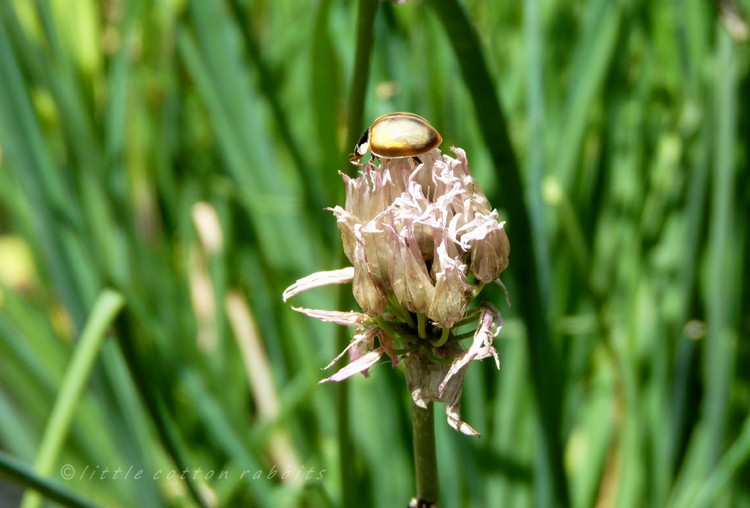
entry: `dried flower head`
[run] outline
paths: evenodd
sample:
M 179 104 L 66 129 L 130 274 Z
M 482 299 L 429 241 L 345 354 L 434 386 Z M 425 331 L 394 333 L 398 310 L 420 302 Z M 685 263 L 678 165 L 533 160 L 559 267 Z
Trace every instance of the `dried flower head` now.
M 464 434 L 477 435 L 476 431 L 460 420 L 460 397 L 466 368 L 470 362 L 492 356 L 499 369 L 499 360 L 492 343 L 502 324 L 500 314 L 492 304 L 485 302 L 467 312 L 467 307 L 486 284 L 494 281 L 503 286 L 498 277 L 507 266 L 510 247 L 504 227 L 477 182 L 471 177 L 464 150 L 451 147 L 456 159 L 442 154 L 436 149 L 422 156 L 419 165 L 411 159 L 384 159 L 379 167 L 370 162 L 361 166 L 360 177 L 352 178 L 342 174 L 346 185 L 346 205 L 332 209 L 342 233 L 344 249 L 352 267 L 330 272 L 320 272 L 300 280 L 284 292 L 284 301 L 302 291 L 324 285 L 352 282 L 354 295 L 364 313 L 294 309 L 316 318 L 356 328 L 352 343 L 326 369 L 348 352 L 351 363 L 324 381 L 339 381 L 360 372 L 367 376 L 368 370 L 385 354 L 391 358 L 394 367 L 404 358 L 408 386 L 415 404 L 425 408 L 430 401 L 444 402 L 449 423 Z M 465 351 L 460 341 L 472 337 L 474 342 Z M 477 325 L 473 332 L 458 333 L 462 327 Z

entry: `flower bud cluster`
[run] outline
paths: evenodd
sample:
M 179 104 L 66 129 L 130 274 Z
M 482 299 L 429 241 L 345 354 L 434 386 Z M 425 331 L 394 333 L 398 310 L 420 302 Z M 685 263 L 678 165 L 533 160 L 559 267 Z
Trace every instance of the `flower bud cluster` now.
M 353 179 L 344 175 L 347 191 L 345 208 L 337 207 L 333 209 L 341 231 L 346 255 L 354 267 L 353 293 L 363 311 L 370 316 L 382 315 L 389 303 L 388 292 L 392 291 L 398 305 L 412 313 L 422 313 L 440 328 L 451 328 L 462 318 L 477 282 L 484 284 L 496 280 L 508 264 L 509 242 L 496 210 L 492 210 L 481 188 L 471 176 L 464 151 L 453 147 L 457 159 L 441 155 L 437 149 L 423 156 L 423 163 L 413 167 L 411 159 L 386 159 L 379 168 L 370 163 L 363 165 L 359 178 Z
M 468 435 L 479 435 L 476 431 L 460 419 L 460 399 L 465 371 L 472 361 L 492 357 L 499 369 L 499 358 L 492 344 L 502 325 L 500 314 L 492 304 L 485 302 L 467 312 L 467 307 L 486 283 L 495 282 L 508 265 L 509 241 L 496 210 L 492 209 L 478 183 L 471 177 L 464 150 L 452 148 L 456 158 L 443 155 L 437 149 L 420 156 L 422 161 L 415 165 L 412 159 L 385 159 L 378 167 L 371 163 L 363 164 L 358 178 L 343 176 L 347 190 L 345 207 L 332 208 L 341 230 L 345 253 L 353 266 L 339 270 L 315 273 L 298 281 L 284 292 L 284 301 L 303 291 L 328 284 L 352 283 L 354 295 L 363 313 L 294 308 L 320 320 L 356 328 L 351 344 L 327 368 L 347 353 L 352 362 L 322 382 L 343 380 L 357 373 L 367 374 L 385 353 L 396 367 L 403 357 L 408 387 L 415 404 L 424 408 L 432 401 L 444 402 L 448 421 L 454 428 Z M 473 343 L 464 350 L 460 342 L 471 337 Z M 474 331 L 458 333 L 471 324 Z

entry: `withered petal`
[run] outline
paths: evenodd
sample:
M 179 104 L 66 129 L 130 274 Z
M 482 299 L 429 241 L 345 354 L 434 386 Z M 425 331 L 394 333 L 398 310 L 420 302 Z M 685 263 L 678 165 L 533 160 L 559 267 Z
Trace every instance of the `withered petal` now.
M 317 272 L 298 280 L 284 291 L 282 296 L 284 302 L 296 295 L 309 289 L 334 284 L 340 284 L 352 282 L 354 274 L 354 267 L 348 267 L 338 270 Z

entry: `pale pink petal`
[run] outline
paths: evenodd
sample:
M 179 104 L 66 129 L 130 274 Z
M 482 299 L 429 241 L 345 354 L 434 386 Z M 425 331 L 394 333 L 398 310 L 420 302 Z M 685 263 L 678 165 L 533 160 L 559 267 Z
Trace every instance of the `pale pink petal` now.
M 507 268 L 510 249 L 508 238 L 503 227 L 504 223 L 499 223 L 491 216 L 483 216 L 478 214 L 476 219 L 464 227 L 464 229 L 475 227 L 461 236 L 461 241 L 463 245 L 469 244 L 471 255 L 471 271 L 479 280 L 485 283 L 491 282 L 498 278 L 501 272 Z
M 406 228 L 407 238 L 401 237 L 392 225 L 386 228 L 390 233 L 391 241 L 399 247 L 400 255 L 392 260 L 390 277 L 394 293 L 400 304 L 409 311 L 417 313 L 424 313 L 432 300 L 434 293 L 434 287 L 430 277 L 413 233 L 410 228 Z
M 488 302 L 482 302 L 479 307 L 482 309 L 485 309 L 491 313 L 496 324 L 493 332 L 492 330 L 492 337 L 497 337 L 503 325 L 502 318 L 499 311 L 492 303 Z M 492 342 L 490 338 L 490 343 Z
M 344 326 L 359 326 L 366 323 L 370 323 L 371 319 L 368 315 L 351 311 L 346 312 L 338 311 L 331 311 L 292 307 L 292 309 L 325 322 L 330 322 Z
M 423 193 L 423 188 L 418 183 L 411 181 L 408 190 L 395 200 L 392 206 L 394 211 L 393 216 L 395 222 L 403 227 L 410 223 L 423 259 L 428 260 L 433 258 L 434 250 L 433 229 L 444 226 L 440 221 L 440 212 L 435 204 L 430 203 Z
M 463 377 L 461 373 L 460 379 L 456 376 L 445 389 L 444 397 L 444 407 L 447 417 L 448 423 L 456 430 L 466 435 L 481 437 L 479 432 L 460 419 L 460 399 L 462 391 Z M 465 369 L 461 372 L 465 373 Z
M 439 150 L 435 150 L 419 157 L 424 161 L 415 167 L 408 177 L 409 185 L 413 182 L 422 188 L 423 193 L 431 202 L 436 193 L 436 187 L 434 181 L 434 174 L 435 170 L 434 165 L 439 158 Z
M 488 332 L 478 329 L 476 334 L 475 332 L 474 340 L 470 348 L 458 354 L 449 369 L 445 377 L 439 387 L 439 393 L 442 398 L 445 387 L 455 375 L 470 363 L 477 355 L 485 339 L 484 335 Z
M 353 287 L 353 294 L 361 309 L 367 314 L 373 316 L 382 315 L 388 303 L 386 294 L 375 285 L 366 269 L 359 265 L 355 271 L 355 277 Z
M 354 362 L 366 354 L 373 346 L 375 337 L 377 337 L 380 330 L 378 327 L 369 327 L 356 334 L 353 340 L 355 343 L 355 347 L 349 350 L 349 356 L 351 361 Z
M 387 297 L 384 291 L 374 280 L 369 270 L 364 248 L 365 243 L 362 238 L 359 226 L 355 230 L 357 241 L 354 253 L 354 262 L 355 268 L 353 284 L 353 293 L 362 310 L 367 314 L 373 316 L 381 315 L 385 310 L 388 303 Z
M 458 179 L 453 178 L 445 184 L 446 189 L 437 197 L 436 204 L 439 209 L 449 211 L 453 214 L 457 214 L 463 212 L 464 203 L 471 197 Z
M 380 215 L 365 225 L 357 231 L 357 238 L 363 245 L 365 258 L 369 275 L 377 286 L 385 290 L 391 289 L 389 270 L 389 265 L 395 254 L 392 246 L 388 240 L 388 236 L 383 228 L 383 224 L 387 222 L 391 222 L 391 212 L 390 210 Z
M 360 344 L 365 338 L 363 334 L 356 334 L 352 340 L 346 348 L 338 355 L 325 367 L 321 370 L 326 370 L 332 366 L 354 347 Z
M 375 182 L 376 182 L 377 197 L 384 208 L 390 206 L 396 198 L 402 194 L 405 188 L 405 187 L 400 176 L 394 177 L 394 172 L 392 168 L 387 168 L 380 172 L 376 172 Z
M 355 374 L 362 372 L 367 376 L 367 370 L 372 366 L 378 362 L 384 352 L 384 348 L 380 347 L 378 349 L 371 351 L 358 359 L 358 360 L 349 364 L 330 377 L 320 381 L 318 384 L 331 381 L 341 381 Z
M 354 274 L 354 267 L 348 267 L 338 270 L 317 272 L 310 275 L 299 280 L 285 290 L 282 296 L 284 303 L 293 296 L 309 289 L 332 284 L 342 284 L 352 282 Z
M 392 367 L 396 368 L 399 362 L 400 358 L 398 355 L 392 353 L 392 351 L 397 349 L 397 346 L 393 338 L 380 329 L 378 327 L 378 335 L 380 342 L 381 346 L 385 349 L 385 353 L 391 358 L 392 362 Z
M 494 359 L 496 364 L 497 369 L 500 370 L 501 366 L 500 365 L 499 355 L 494 347 L 490 346 L 491 347 L 488 347 L 490 353 Z
M 453 377 L 466 366 L 475 359 L 481 359 L 491 356 L 495 357 L 498 369 L 500 368 L 498 359 L 492 347 L 492 340 L 499 332 L 501 321 L 495 327 L 496 320 L 500 319 L 499 311 L 490 304 L 484 303 L 481 306 L 479 323 L 476 330 L 472 344 L 469 349 L 462 352 L 457 355 L 444 379 L 439 387 L 439 393 L 441 397 L 446 386 Z
M 469 248 L 469 244 L 463 244 L 461 240 L 461 231 L 465 223 L 465 216 L 463 212 L 460 212 L 452 217 L 448 225 L 447 231 L 450 238 L 456 245 L 456 247 L 464 252 L 468 252 Z
M 326 209 L 332 211 L 337 220 L 337 226 L 341 232 L 344 251 L 347 257 L 352 264 L 354 264 L 353 258 L 353 254 L 356 243 L 354 231 L 356 227 L 361 225 L 362 221 L 358 217 L 337 205 L 335 208 Z
M 452 159 L 456 162 L 453 169 L 456 174 L 462 177 L 470 176 L 470 172 L 466 155 L 464 150 L 455 146 L 451 146 L 450 149 L 456 156 L 456 159 Z M 451 159 L 447 156 L 443 156 L 447 159 Z
M 434 296 L 426 313 L 428 317 L 442 328 L 451 328 L 463 317 L 468 301 L 473 289 L 472 285 L 468 284 L 466 274 L 467 266 L 461 262 L 456 249 L 452 241 L 442 241 L 437 250 L 438 254 L 433 263 L 433 270 L 436 270 L 435 277 L 436 281 Z M 449 255 L 448 250 L 453 251 L 453 256 Z
M 394 188 L 391 195 L 393 199 L 404 192 L 408 185 L 409 178 L 414 169 L 411 159 L 405 158 L 399 159 L 390 159 L 385 161 L 387 167 L 391 174 L 394 186 Z
M 362 166 L 362 170 L 359 178 L 353 179 L 341 172 L 338 172 L 344 180 L 346 187 L 346 199 L 345 204 L 346 211 L 357 217 L 361 221 L 366 221 L 366 213 L 369 208 L 369 203 L 372 192 L 371 182 L 367 175 L 369 171 L 369 165 Z
M 372 201 L 377 204 L 372 206 L 372 210 L 368 217 L 369 219 L 374 220 L 393 203 L 395 199 L 403 193 L 404 187 L 400 177 L 394 180 L 392 170 L 387 170 L 382 172 L 373 170 L 372 175 L 374 189 Z

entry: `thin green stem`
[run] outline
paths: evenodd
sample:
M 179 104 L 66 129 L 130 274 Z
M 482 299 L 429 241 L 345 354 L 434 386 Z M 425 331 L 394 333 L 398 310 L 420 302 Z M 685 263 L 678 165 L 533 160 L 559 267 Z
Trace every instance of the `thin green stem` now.
M 464 340 L 468 338 L 474 337 L 476 333 L 476 329 L 472 331 L 463 333 L 463 334 L 454 335 L 454 336 L 450 338 L 450 342 L 456 342 Z
M 454 325 L 454 329 L 473 323 L 479 320 L 480 315 L 479 308 L 474 308 L 467 312 L 466 315 L 467 316 Z
M 400 304 L 392 291 L 387 291 L 387 297 L 391 306 L 396 314 L 412 328 L 416 327 L 414 320 L 409 311 L 403 308 Z
M 427 339 L 426 326 L 426 317 L 424 313 L 419 313 L 417 314 L 418 322 L 418 334 L 421 339 Z
M 341 485 L 343 506 L 353 506 L 356 500 L 356 492 L 353 484 L 356 478 L 355 469 L 347 466 L 354 458 L 354 447 L 350 433 L 349 410 L 349 383 L 336 383 L 335 390 L 336 424 L 336 437 L 338 444 L 338 455 L 341 471 Z M 337 309 L 347 309 L 353 301 L 352 294 L 345 285 L 338 285 L 338 300 Z M 338 327 L 336 337 L 338 351 L 347 348 L 350 340 L 348 329 L 344 327 Z M 342 249 L 339 253 L 340 267 L 344 257 Z
M 485 286 L 486 284 L 483 282 L 478 282 L 475 286 L 469 301 L 470 302 L 477 298 Z
M 124 304 L 124 298 L 115 291 L 107 289 L 102 292 L 96 302 L 79 340 L 62 382 L 40 445 L 35 464 L 35 470 L 42 476 L 49 476 L 55 467 L 68 435 L 71 423 L 97 358 L 105 337 L 105 333 Z M 26 508 L 39 508 L 42 504 L 42 496 L 36 492 L 26 492 L 21 507 Z
M 448 340 L 450 333 L 450 328 L 442 328 L 441 331 L 441 338 L 432 344 L 436 347 L 440 347 L 444 345 Z
M 403 342 L 414 342 L 419 341 L 419 338 L 411 335 L 406 334 L 402 334 L 398 332 L 381 316 L 376 316 L 375 318 L 378 325 L 384 331 L 393 338 Z
M 392 350 L 388 350 L 389 353 L 397 355 L 404 355 L 412 352 L 422 347 L 421 343 L 418 345 L 412 346 L 407 348 Z
M 415 471 L 417 487 L 417 497 L 420 501 L 436 505 L 439 500 L 439 488 L 437 464 L 434 424 L 434 405 L 431 401 L 426 409 L 422 408 L 412 401 L 412 420 L 413 426 Z

